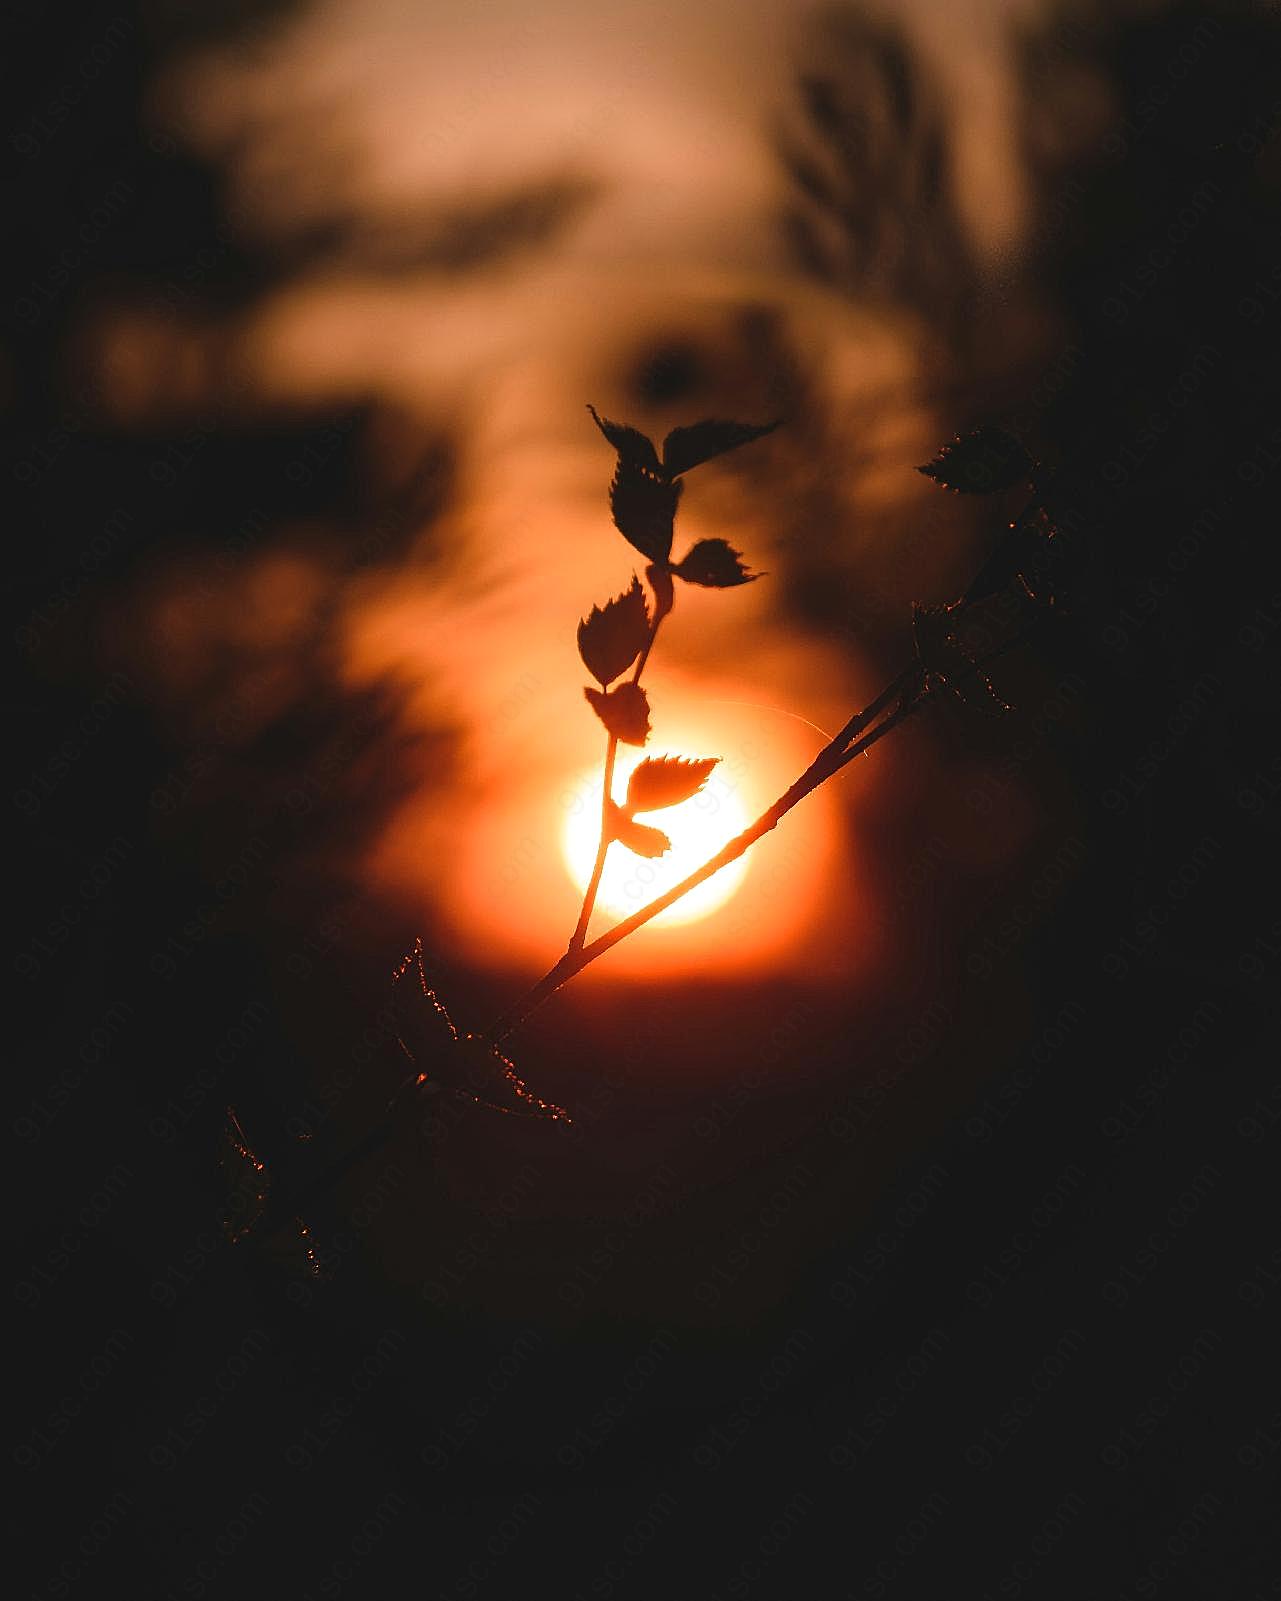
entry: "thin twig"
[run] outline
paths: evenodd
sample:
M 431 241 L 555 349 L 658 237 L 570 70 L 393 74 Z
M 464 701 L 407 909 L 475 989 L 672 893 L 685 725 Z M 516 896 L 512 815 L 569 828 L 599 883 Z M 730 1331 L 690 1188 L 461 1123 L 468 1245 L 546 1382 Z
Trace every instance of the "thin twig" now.
M 897 697 L 903 694 L 920 674 L 919 664 L 914 663 L 896 677 L 867 707 L 854 715 L 834 737 L 820 757 L 825 757 L 834 749 L 839 753 L 891 705 Z
M 610 822 L 613 782 L 618 743 L 618 737 L 611 733 L 608 737 L 604 767 L 600 832 L 596 855 L 576 926 L 569 942 L 568 950 L 571 954 L 583 948 L 609 848 L 613 838 Z
M 583 949 L 609 849 L 614 838 L 611 823 L 612 791 L 618 744 L 618 737 L 611 733 L 608 737 L 603 779 L 600 835 L 595 859 L 577 922 L 568 946 L 569 956 Z M 652 650 L 665 611 L 656 611 L 647 641 L 636 663 L 631 682 L 636 687 Z
M 666 611 L 656 610 L 648 639 L 637 661 L 631 682 L 638 686 L 640 678 L 653 647 L 660 626 Z

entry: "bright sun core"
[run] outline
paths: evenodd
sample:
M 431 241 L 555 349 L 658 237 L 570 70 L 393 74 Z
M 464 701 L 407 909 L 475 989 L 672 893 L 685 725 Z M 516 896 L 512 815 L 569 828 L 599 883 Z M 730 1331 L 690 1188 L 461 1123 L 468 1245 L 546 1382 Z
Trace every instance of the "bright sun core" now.
M 663 829 L 673 845 L 660 859 L 643 859 L 616 842 L 611 846 L 597 897 L 598 908 L 617 919 L 629 915 L 681 880 L 750 823 L 738 786 L 717 766 L 700 794 L 674 807 L 638 814 L 638 822 Z M 601 772 L 584 773 L 569 791 L 573 796 L 562 833 L 562 851 L 569 875 L 581 891 L 585 889 L 591 875 L 599 837 L 602 796 Z M 726 903 L 740 886 L 747 871 L 746 856 L 730 864 L 657 917 L 654 924 L 668 926 L 700 920 Z M 628 777 L 647 753 L 619 747 L 613 795 L 620 801 L 625 794 Z

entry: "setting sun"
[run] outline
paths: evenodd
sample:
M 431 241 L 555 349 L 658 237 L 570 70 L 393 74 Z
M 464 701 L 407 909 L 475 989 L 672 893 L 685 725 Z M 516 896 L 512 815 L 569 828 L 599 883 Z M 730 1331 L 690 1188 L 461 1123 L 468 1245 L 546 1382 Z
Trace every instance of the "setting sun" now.
M 483 804 L 465 790 L 457 807 L 425 818 L 421 803 L 405 806 L 377 858 L 380 883 L 427 885 L 426 873 L 444 874 L 449 890 L 449 938 L 480 959 L 536 966 L 550 948 L 563 949 L 577 918 L 595 854 L 600 823 L 603 744 L 596 730 L 560 715 L 552 696 L 530 694 L 508 726 L 510 742 L 486 772 Z M 833 854 L 838 844 L 850 861 L 855 844 L 827 790 L 821 787 L 805 802 L 810 808 L 804 828 L 783 826 L 609 952 L 609 971 L 619 979 L 690 973 L 802 972 L 809 979 L 824 962 L 847 962 L 852 939 L 861 938 L 867 893 L 841 909 L 842 943 L 819 937 L 832 913 Z M 681 805 L 638 814 L 638 822 L 661 829 L 673 840 L 673 850 L 651 862 L 616 844 L 610 851 L 589 937 L 593 939 L 686 876 L 753 821 L 811 760 L 821 735 L 806 721 L 720 691 L 741 686 L 704 676 L 696 681 L 670 672 L 662 679 L 662 713 L 644 750 L 619 749 L 613 794 L 622 801 L 632 772 L 645 755 L 720 756 L 703 791 Z
M 673 845 L 660 859 L 644 860 L 617 843 L 610 848 L 597 899 L 600 909 L 614 919 L 628 916 L 691 873 L 750 822 L 739 787 L 717 767 L 700 793 L 679 805 L 643 815 L 641 822 L 661 828 Z M 600 771 L 584 773 L 573 787 L 562 834 L 562 851 L 566 867 L 577 888 L 584 890 L 590 877 L 599 838 L 602 791 Z M 694 922 L 724 905 L 740 886 L 748 870 L 746 857 L 730 864 L 655 919 L 657 926 Z M 641 750 L 619 750 L 614 797 L 622 796 L 630 773 L 644 757 Z

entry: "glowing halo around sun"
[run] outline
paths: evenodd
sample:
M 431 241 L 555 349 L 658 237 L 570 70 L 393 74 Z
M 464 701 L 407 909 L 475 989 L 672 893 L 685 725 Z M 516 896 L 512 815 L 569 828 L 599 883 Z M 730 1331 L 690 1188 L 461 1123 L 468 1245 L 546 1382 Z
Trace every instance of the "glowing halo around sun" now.
M 499 741 L 492 766 L 457 786 L 449 802 L 416 793 L 397 814 L 372 860 L 377 883 L 399 894 L 413 884 L 440 917 L 440 938 L 481 966 L 490 965 L 518 984 L 547 968 L 575 925 L 599 836 L 603 743 L 599 727 L 567 714 L 555 697 L 534 695 L 520 708 L 531 724 L 525 745 Z M 874 901 L 867 885 L 854 898 L 833 893 L 858 880 L 857 847 L 838 785 L 822 787 L 740 858 L 613 948 L 583 981 L 589 988 L 624 981 L 744 979 L 753 974 L 793 975 L 806 982 L 848 971 L 853 950 L 864 960 Z M 671 675 L 662 682 L 661 711 L 644 752 L 620 748 L 613 791 L 622 802 L 631 770 L 646 756 L 722 757 L 701 794 L 677 806 L 640 814 L 638 820 L 671 836 L 675 850 L 649 862 L 615 843 L 588 938 L 597 937 L 696 869 L 756 819 L 814 757 L 823 735 L 806 721 L 739 695 L 721 696 L 718 680 Z M 857 771 L 864 785 L 876 775 L 870 763 Z M 818 713 L 833 721 L 842 705 Z
M 677 806 L 639 815 L 638 821 L 663 829 L 673 845 L 661 858 L 643 859 L 616 842 L 611 846 L 598 892 L 597 907 L 609 921 L 617 921 L 644 906 L 694 871 L 751 822 L 738 787 L 716 768 L 701 793 Z M 572 797 L 563 826 L 561 844 L 565 868 L 580 891 L 587 887 L 595 860 L 601 820 L 602 780 L 599 768 L 583 774 L 569 792 Z M 740 887 L 749 867 L 745 856 L 728 865 L 654 919 L 655 928 L 698 921 L 724 906 Z M 631 772 L 644 757 L 643 751 L 619 749 L 613 795 L 621 801 Z

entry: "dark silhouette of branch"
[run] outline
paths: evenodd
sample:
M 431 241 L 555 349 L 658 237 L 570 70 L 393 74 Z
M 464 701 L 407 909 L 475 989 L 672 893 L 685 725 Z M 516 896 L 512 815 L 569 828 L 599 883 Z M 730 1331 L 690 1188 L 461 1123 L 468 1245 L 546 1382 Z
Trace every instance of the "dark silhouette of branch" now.
M 481 1034 L 461 1034 L 426 981 L 419 944 L 396 972 L 399 979 L 416 960 L 418 981 L 439 1036 L 419 1057 L 400 1035 L 402 1047 L 414 1066 L 380 1120 L 358 1147 L 315 1177 L 291 1176 L 270 1208 L 275 1216 L 295 1213 L 299 1205 L 392 1136 L 406 1101 L 425 1084 L 514 1115 L 572 1122 L 566 1111 L 531 1092 L 499 1047 L 533 1012 L 588 966 L 748 851 L 808 795 L 834 777 L 943 691 L 960 695 L 974 681 L 1001 706 L 984 668 L 1028 637 L 1029 626 L 977 659 L 958 636 L 955 625 L 990 596 L 1010 587 L 1026 596 L 1026 605 L 1045 615 L 1056 599 L 1038 567 L 1057 532 L 1042 502 L 1046 486 L 1039 469 L 1016 441 L 988 427 L 951 441 L 923 471 L 948 491 L 977 494 L 1025 480 L 1032 488 L 1028 504 L 959 599 L 946 606 L 917 606 L 912 617 L 916 658 L 844 724 L 792 784 L 751 824 L 684 879 L 588 943 L 587 935 L 610 845 L 659 855 L 669 843 L 662 831 L 636 822 L 635 814 L 680 804 L 702 786 L 716 758 L 650 757 L 637 769 L 623 805 L 612 794 L 619 741 L 644 746 L 649 732 L 649 705 L 639 683 L 661 625 L 674 604 L 674 577 L 706 587 L 729 589 L 753 578 L 725 541 L 702 542 L 694 551 L 723 546 L 730 559 L 688 564 L 671 558 L 677 477 L 705 460 L 762 436 L 773 429 L 713 420 L 668 434 L 662 458 L 646 435 L 592 412 L 593 419 L 619 455 L 610 497 L 616 527 L 649 561 L 646 572 L 655 605 L 651 614 L 639 581 L 579 622 L 579 654 L 600 688 L 588 688 L 585 696 L 607 731 L 600 834 L 596 857 L 573 934 L 561 959 Z M 241 1139 L 258 1185 L 262 1167 Z M 515 1105 L 497 1104 L 498 1090 Z
M 611 732 L 608 736 L 606 755 L 604 764 L 600 831 L 597 851 L 576 926 L 567 947 L 571 953 L 583 947 L 612 838 L 610 826 L 610 810 L 618 742 L 618 737 Z
M 1036 598 L 1023 569 L 1035 567 L 1037 539 L 1046 545 L 1056 532 L 1041 508 L 1043 485 L 1037 465 L 1018 440 L 997 427 L 985 426 L 945 443 L 934 460 L 918 469 L 947 491 L 965 494 L 994 493 L 1024 482 L 1034 486 L 1029 503 L 959 600 L 948 606 L 917 606 L 912 619 L 918 657 L 842 727 L 791 787 L 756 821 L 682 881 L 588 944 L 587 934 L 610 844 L 619 841 L 647 854 L 667 843 L 661 832 L 641 830 L 651 838 L 627 836 L 611 794 L 620 728 L 608 706 L 609 694 L 587 693 L 608 731 L 599 845 L 579 916 L 565 955 L 482 1036 L 496 1046 L 545 1000 L 589 964 L 744 853 L 804 797 L 912 714 L 932 690 L 942 687 L 960 694 L 960 685 L 974 678 L 995 698 L 980 661 L 975 661 L 957 638 L 953 621 L 987 596 L 1017 580 L 1029 598 Z M 662 620 L 673 604 L 672 576 L 724 589 L 752 579 L 725 541 L 702 542 L 691 554 L 722 545 L 730 559 L 690 566 L 670 559 L 678 497 L 675 480 L 697 464 L 769 434 L 777 423 L 759 427 L 712 419 L 668 434 L 660 456 L 652 441 L 636 428 L 607 419 L 589 406 L 594 422 L 618 454 L 610 501 L 615 524 L 629 542 L 653 559 L 646 572 L 654 591 L 655 611 L 646 639 L 639 638 L 640 586 L 597 609 L 579 627 L 580 654 L 605 687 L 634 651 L 638 655 L 630 685 L 637 686 Z M 648 732 L 648 708 L 643 733 L 621 735 L 643 745 Z M 992 660 L 1011 646 L 1009 642 L 983 660 Z
M 583 948 L 610 845 L 614 838 L 611 822 L 612 791 L 619 737 L 611 731 L 608 738 L 603 777 L 601 823 L 597 852 L 576 926 L 569 943 L 568 952 L 572 953 Z M 640 678 L 650 654 L 665 612 L 657 608 L 650 628 L 648 638 L 637 660 L 631 681 L 634 686 L 639 686 Z

